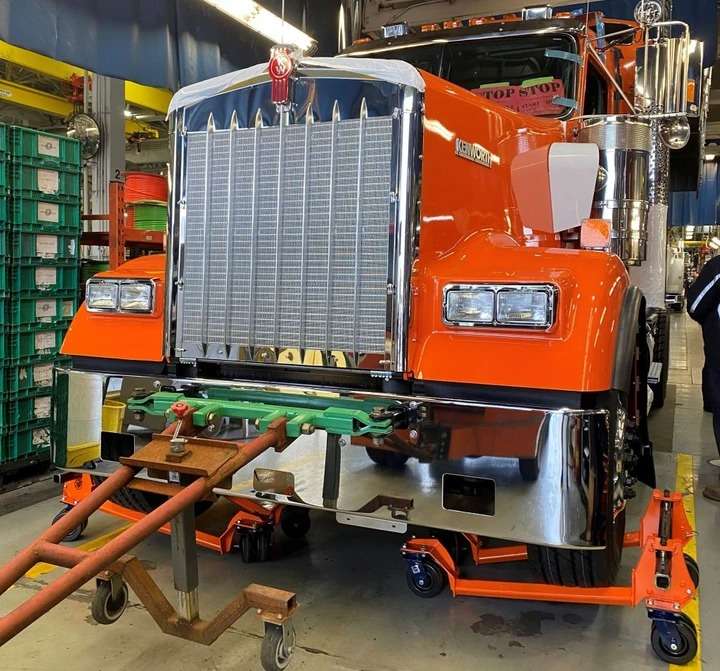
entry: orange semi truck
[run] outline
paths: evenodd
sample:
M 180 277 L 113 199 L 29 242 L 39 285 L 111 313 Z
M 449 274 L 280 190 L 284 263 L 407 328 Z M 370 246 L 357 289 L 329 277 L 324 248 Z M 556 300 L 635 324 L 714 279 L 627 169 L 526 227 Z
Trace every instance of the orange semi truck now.
M 392 531 L 423 527 L 527 544 L 530 557 L 550 584 L 597 587 L 612 584 L 622 555 L 626 500 L 636 479 L 654 486 L 652 448 L 647 429 L 648 350 L 645 299 L 628 272 L 646 259 L 652 225 L 661 227 L 669 148 L 687 143 L 688 117 L 702 111 L 696 47 L 683 23 L 664 21 L 659 2 L 630 20 L 611 20 L 599 14 L 554 14 L 547 7 L 504 16 L 463 17 L 444 24 L 387 26 L 384 36 L 362 37 L 337 58 L 305 58 L 290 47 L 274 47 L 270 62 L 191 86 L 177 93 L 171 105 L 173 163 L 167 254 L 138 258 L 93 278 L 61 350 L 72 358 L 72 368 L 57 370 L 57 384 L 76 400 L 112 376 L 138 389 L 128 401 L 127 423 L 139 424 L 153 416 L 174 419 L 179 407 L 192 408 L 195 425 L 217 439 L 262 430 L 282 416 L 294 441 L 284 451 L 258 459 L 254 469 L 215 493 L 247 500 L 329 510 L 342 522 Z M 69 471 L 88 473 L 86 459 L 74 457 L 78 431 L 100 415 L 75 403 L 63 419 L 75 439 L 56 437 L 55 462 Z M 95 481 L 111 459 L 129 451 L 122 433 L 104 432 L 101 439 L 103 460 L 93 463 Z M 125 491 L 123 502 L 147 512 L 154 503 L 147 491 Z

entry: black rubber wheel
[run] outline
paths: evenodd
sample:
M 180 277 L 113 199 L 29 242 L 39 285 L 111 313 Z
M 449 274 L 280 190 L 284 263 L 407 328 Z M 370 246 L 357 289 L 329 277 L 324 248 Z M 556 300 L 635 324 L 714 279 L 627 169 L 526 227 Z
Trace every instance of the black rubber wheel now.
M 444 590 L 447 579 L 443 570 L 434 561 L 423 561 L 424 573 L 413 571 L 414 566 L 409 563 L 406 573 L 406 578 L 409 589 L 416 595 L 422 598 L 433 598 L 437 596 Z
M 533 482 L 537 480 L 539 476 L 539 464 L 537 459 L 519 459 L 519 471 L 524 482 Z
M 684 558 L 687 569 L 691 579 L 696 589 L 699 587 L 700 581 L 700 571 L 699 566 L 695 559 L 688 554 L 684 553 Z
M 113 600 L 111 585 L 109 581 L 99 581 L 97 586 L 96 591 L 91 603 L 91 614 L 94 620 L 99 624 L 107 625 L 112 624 L 118 620 L 124 612 L 128 604 L 129 596 L 127 585 L 123 582 L 119 592 Z
M 604 495 L 603 509 L 596 524 L 606 527 L 607 544 L 603 550 L 571 550 L 532 545 L 528 545 L 528 557 L 537 575 L 545 582 L 553 585 L 575 587 L 606 587 L 614 584 L 622 558 L 626 520 L 624 508 L 615 515 L 613 490 Z M 619 405 L 618 410 L 611 413 L 609 437 L 614 436 L 620 411 Z M 613 483 L 617 462 L 615 458 L 609 458 L 608 483 Z
M 657 384 L 652 385 L 653 394 L 654 394 L 652 407 L 658 409 L 664 406 L 666 396 L 669 370 L 670 344 L 670 330 L 669 317 L 667 311 L 663 310 L 657 312 L 655 339 L 655 343 L 652 360 L 662 364 L 662 369 L 660 379 Z
M 371 448 L 367 447 L 366 450 L 368 457 L 375 463 L 380 466 L 393 469 L 399 469 L 403 468 L 410 456 L 386 450 Z
M 240 541 L 239 545 L 241 558 L 244 563 L 255 563 L 258 559 L 258 547 L 255 538 L 255 534 L 248 532 L 243 532 L 240 537 Z
M 162 495 L 133 489 L 127 487 L 123 487 L 112 495 L 109 500 L 114 503 L 127 509 L 147 514 L 151 512 L 167 501 L 167 497 Z M 204 512 L 212 505 L 212 501 L 203 501 L 196 502 L 194 507 L 196 518 Z M 97 476 L 91 476 L 93 485 L 95 487 L 99 486 L 105 479 Z
M 669 664 L 684 665 L 690 662 L 696 657 L 698 648 L 697 634 L 694 624 L 686 615 L 682 614 L 676 624 L 677 633 L 671 636 L 664 632 L 657 622 L 653 622 L 651 628 L 651 646 L 658 658 Z
M 256 554 L 258 562 L 264 562 L 268 561 L 270 554 L 270 550 L 272 542 L 272 529 L 268 528 L 264 528 L 255 533 Z
M 288 667 L 292 656 L 295 645 L 295 633 L 292 624 L 288 622 L 285 626 L 285 633 L 282 626 L 269 624 L 266 627 L 261 649 L 261 660 L 262 668 L 266 671 L 282 671 Z
M 280 525 L 285 535 L 292 539 L 300 539 L 305 537 L 311 528 L 311 520 L 309 510 L 304 508 L 288 506 L 283 509 L 280 518 Z
M 87 520 L 72 528 L 61 540 L 61 542 L 75 542 L 81 538 L 87 526 Z M 66 507 L 57 513 L 53 518 L 51 524 L 54 524 L 68 513 L 73 507 Z

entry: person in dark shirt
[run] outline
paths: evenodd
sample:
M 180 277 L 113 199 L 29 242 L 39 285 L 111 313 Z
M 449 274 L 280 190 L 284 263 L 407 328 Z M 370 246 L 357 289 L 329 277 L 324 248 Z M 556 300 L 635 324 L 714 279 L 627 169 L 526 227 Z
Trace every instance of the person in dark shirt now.
M 713 427 L 717 447 L 720 454 L 720 256 L 715 256 L 704 265 L 697 278 L 687 289 L 687 304 L 689 316 L 701 325 L 703 334 L 705 361 L 703 372 L 703 385 L 704 407 L 713 414 Z M 707 486 L 703 493 L 706 498 L 720 502 L 720 486 Z M 720 459 L 710 461 L 714 466 L 720 466 Z

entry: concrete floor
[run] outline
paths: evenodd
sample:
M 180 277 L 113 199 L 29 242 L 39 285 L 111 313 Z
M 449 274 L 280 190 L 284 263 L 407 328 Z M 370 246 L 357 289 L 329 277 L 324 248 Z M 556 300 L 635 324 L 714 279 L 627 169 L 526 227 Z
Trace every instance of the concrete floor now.
M 356 671 L 453 671 L 474 669 L 523 671 L 541 668 L 627 671 L 665 669 L 648 647 L 649 623 L 642 608 L 631 609 L 459 598 L 444 594 L 433 600 L 420 600 L 405 587 L 404 564 L 398 552 L 401 539 L 398 535 L 339 526 L 329 517 L 315 516 L 307 544 L 287 541 L 278 531 L 273 560 L 263 565 L 244 565 L 236 555 L 223 557 L 201 550 L 201 607 L 207 616 L 226 603 L 235 589 L 254 581 L 297 591 L 301 605 L 295 621 L 299 645 L 290 668 L 309 671 L 351 670 Z M 162 635 L 133 595 L 130 608 L 115 626 L 96 626 L 87 609 L 94 585 L 90 583 L 0 650 L 0 669 L 43 671 L 71 666 L 76 671 L 259 669 L 260 623 L 252 614 L 240 620 L 209 649 Z M 701 340 L 698 328 L 684 316 L 673 316 L 671 384 L 674 388 L 674 403 L 662 410 L 662 430 L 672 425 L 672 451 L 657 452 L 659 486 L 675 486 L 677 452 L 694 456 L 699 559 L 702 573 L 701 622 L 711 623 L 720 613 L 720 506 L 700 497 L 701 487 L 719 476 L 705 461 L 716 455 L 710 416 L 703 413 L 700 395 Z M 4 562 L 42 530 L 60 506 L 51 499 L 0 517 L 0 562 Z M 169 540 L 159 534 L 141 545 L 136 553 L 170 595 L 171 577 L 168 568 Z M 0 598 L 0 613 L 6 613 L 58 574 L 59 569 L 46 573 L 36 570 Z M 703 639 L 701 660 L 693 668 L 720 669 L 720 638 L 709 635 Z M 102 514 L 95 515 L 80 546 L 121 526 L 117 520 Z M 504 576 L 518 579 L 527 576 L 526 567 L 501 568 Z M 644 491 L 630 511 L 633 518 L 642 510 L 646 496 Z M 626 577 L 637 553 L 628 550 L 624 560 Z

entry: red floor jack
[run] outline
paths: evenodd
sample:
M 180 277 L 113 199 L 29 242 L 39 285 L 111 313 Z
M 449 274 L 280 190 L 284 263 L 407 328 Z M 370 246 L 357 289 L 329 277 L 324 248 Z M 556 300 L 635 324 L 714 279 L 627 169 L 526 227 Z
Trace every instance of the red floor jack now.
M 640 531 L 626 534 L 624 547 L 642 547 L 642 554 L 633 570 L 631 585 L 596 588 L 558 586 L 539 583 L 492 580 L 461 577 L 458 566 L 445 545 L 437 538 L 413 538 L 402 547 L 402 554 L 407 562 L 407 583 L 412 592 L 421 597 L 427 598 L 438 596 L 448 583 L 453 596 L 461 596 L 635 607 L 643 601 L 651 621 L 651 645 L 656 655 L 663 661 L 678 665 L 687 664 L 696 657 L 698 646 L 695 624 L 681 610 L 695 595 L 699 582 L 699 568 L 693 558 L 682 551 L 694 534 L 683 507 L 681 494 L 655 490 L 641 522 Z M 481 565 L 527 560 L 527 547 L 522 545 L 486 549 L 479 537 L 469 534 L 464 536 L 469 544 L 474 564 Z
M 197 510 L 196 529 L 196 544 L 222 554 L 238 551 L 243 561 L 248 563 L 266 561 L 269 557 L 274 530 L 279 526 L 290 539 L 301 539 L 308 533 L 311 523 L 308 509 L 269 502 L 260 503 L 247 499 L 231 497 L 211 497 Z M 65 507 L 56 516 L 53 522 L 65 515 L 89 495 L 102 482 L 102 478 L 85 473 L 68 473 L 63 476 L 63 494 L 61 500 Z M 115 517 L 136 523 L 146 516 L 147 512 L 129 506 L 131 492 L 121 492 L 121 496 L 114 497 L 102 505 L 100 510 Z M 133 490 L 154 497 L 167 496 L 167 485 L 149 480 L 136 482 Z M 70 542 L 78 540 L 85 530 L 87 521 L 71 529 L 63 541 Z M 167 523 L 158 530 L 169 535 L 172 529 Z

